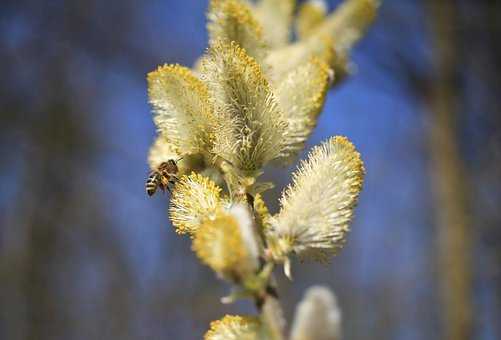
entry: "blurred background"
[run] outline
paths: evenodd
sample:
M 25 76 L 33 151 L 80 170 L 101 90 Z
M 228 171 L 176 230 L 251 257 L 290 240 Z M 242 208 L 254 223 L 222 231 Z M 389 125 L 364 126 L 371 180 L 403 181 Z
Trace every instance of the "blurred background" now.
M 206 47 L 206 0 L 126 0 L 18 1 L 3 0 L 0 6 L 0 339 L 201 339 L 210 322 L 227 314 L 255 312 L 250 301 L 223 307 L 218 299 L 229 291 L 208 268 L 200 265 L 191 251 L 189 239 L 175 235 L 166 217 L 168 195 L 145 196 L 144 182 L 148 172 L 145 155 L 156 134 L 147 100 L 145 74 L 164 62 L 191 65 Z M 493 0 L 385 0 L 376 23 L 352 54 L 358 72 L 332 92 L 308 148 L 331 135 L 346 135 L 357 145 L 366 164 L 367 178 L 345 250 L 328 265 L 294 263 L 294 282 L 289 282 L 278 272 L 281 297 L 289 320 L 306 287 L 319 283 L 330 286 L 336 292 L 343 315 L 344 339 L 501 339 L 501 44 L 501 2 Z M 290 169 L 270 168 L 265 178 L 274 180 L 278 187 L 265 195 L 274 212 L 281 189 L 289 182 Z M 339 1 L 328 2 L 332 10 Z

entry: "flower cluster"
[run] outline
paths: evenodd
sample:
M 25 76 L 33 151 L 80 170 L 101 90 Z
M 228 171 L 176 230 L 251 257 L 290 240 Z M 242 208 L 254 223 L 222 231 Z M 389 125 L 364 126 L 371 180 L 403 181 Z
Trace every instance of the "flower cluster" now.
M 169 211 L 172 223 L 178 233 L 192 237 L 192 249 L 201 261 L 234 286 L 233 293 L 222 301 L 229 302 L 242 297 L 253 298 L 260 312 L 258 317 L 228 316 L 213 323 L 205 339 L 284 339 L 283 321 L 276 298 L 276 289 L 272 275 L 274 265 L 283 264 L 286 275 L 290 277 L 290 257 L 294 255 L 324 261 L 337 252 L 344 243 L 363 182 L 364 169 L 360 154 L 346 137 L 332 137 L 313 149 L 294 174 L 292 182 L 283 192 L 278 213 L 271 215 L 261 194 L 273 184 L 258 181 L 267 163 L 290 163 L 304 147 L 322 110 L 328 90 L 340 82 L 350 72 L 349 53 L 355 42 L 361 37 L 374 18 L 378 4 L 377 0 L 347 0 L 332 14 L 327 14 L 327 6 L 320 0 L 307 1 L 296 10 L 295 0 L 211 0 L 208 12 L 209 48 L 192 69 L 178 65 L 165 65 L 148 74 L 148 89 L 158 136 L 151 148 L 148 160 L 152 171 L 168 160 L 179 160 Z M 290 339 L 337 339 L 339 314 L 332 294 L 324 288 L 316 288 L 308 293 L 298 309 Z M 325 310 L 323 324 L 324 335 L 313 336 L 313 314 L 318 310 Z M 294 30 L 296 39 L 290 39 Z

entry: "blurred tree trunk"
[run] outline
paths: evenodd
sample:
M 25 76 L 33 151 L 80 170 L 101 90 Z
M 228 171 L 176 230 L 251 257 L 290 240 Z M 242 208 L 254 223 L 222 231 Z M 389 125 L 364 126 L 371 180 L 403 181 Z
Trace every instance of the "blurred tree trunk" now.
M 433 81 L 430 85 L 431 97 L 430 106 L 432 113 L 430 137 L 430 150 L 438 232 L 438 264 L 441 292 L 444 327 L 444 339 L 455 340 L 471 339 L 473 333 L 472 282 L 472 257 L 471 219 L 468 206 L 467 180 L 465 174 L 465 165 L 460 153 L 456 125 L 461 96 L 459 76 L 460 52 L 457 33 L 458 23 L 458 12 L 457 5 L 453 0 L 430 1 L 429 6 L 432 39 L 434 39 L 434 61 L 435 71 Z
M 484 95 L 481 103 L 475 102 L 471 104 L 479 113 L 480 119 L 484 132 L 481 136 L 482 143 L 478 146 L 484 149 L 480 154 L 477 170 L 480 190 L 487 190 L 498 196 L 491 196 L 481 195 L 479 198 L 481 210 L 476 214 L 482 231 L 481 244 L 482 256 L 480 274 L 483 280 L 482 284 L 489 297 L 485 309 L 492 313 L 483 312 L 486 317 L 484 323 L 489 326 L 493 339 L 501 339 L 501 288 L 501 246 L 501 212 L 499 208 L 499 200 L 492 200 L 492 197 L 500 197 L 501 189 L 501 129 L 501 109 L 499 95 L 501 91 L 501 46 L 498 42 L 501 34 L 501 2 L 494 0 L 483 0 L 478 3 L 466 5 L 468 13 L 477 6 L 482 5 L 479 19 L 469 21 L 469 31 L 473 31 L 469 38 L 469 58 L 475 75 L 478 75 L 483 86 Z

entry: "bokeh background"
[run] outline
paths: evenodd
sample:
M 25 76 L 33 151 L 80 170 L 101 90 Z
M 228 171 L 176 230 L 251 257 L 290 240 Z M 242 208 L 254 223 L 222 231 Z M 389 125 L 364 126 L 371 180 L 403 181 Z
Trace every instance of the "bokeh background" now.
M 229 313 L 254 313 L 252 302 L 223 306 L 218 301 L 229 289 L 207 268 L 197 262 L 188 239 L 175 235 L 166 217 L 168 195 L 145 196 L 146 154 L 155 134 L 146 93 L 145 74 L 164 62 L 191 65 L 206 47 L 205 12 L 208 2 L 197 0 L 67 0 L 3 0 L 0 5 L 0 340 L 89 339 L 200 339 L 211 321 Z M 347 135 L 361 151 L 367 170 L 365 186 L 345 250 L 328 265 L 294 263 L 294 282 L 289 282 L 278 272 L 281 296 L 289 320 L 306 287 L 319 283 L 328 285 L 336 292 L 343 315 L 344 339 L 445 339 L 450 329 L 461 329 L 459 339 L 501 339 L 501 47 L 501 2 L 493 0 L 385 0 L 375 26 L 352 53 L 358 72 L 331 93 L 309 147 L 332 135 Z M 291 169 L 270 168 L 265 177 L 274 180 L 277 187 L 265 196 L 274 211 L 280 191 L 288 182 Z M 452 311 L 462 311 L 463 321 L 446 316 Z M 332 10 L 339 2 L 329 1 Z

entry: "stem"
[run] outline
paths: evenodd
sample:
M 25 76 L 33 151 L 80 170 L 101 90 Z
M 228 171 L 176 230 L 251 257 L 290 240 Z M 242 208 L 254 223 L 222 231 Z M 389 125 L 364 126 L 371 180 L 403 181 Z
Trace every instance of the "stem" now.
M 272 284 L 273 280 L 273 270 L 275 263 L 270 257 L 264 256 L 264 250 L 266 243 L 265 237 L 260 219 L 256 216 L 253 204 L 253 200 L 249 200 L 248 186 L 242 184 L 232 170 L 231 166 L 226 162 L 222 161 L 217 164 L 225 180 L 231 199 L 234 203 L 246 203 L 253 216 L 254 223 L 253 224 L 255 235 L 259 237 L 259 244 L 261 260 L 260 273 L 258 276 L 258 285 L 254 287 L 255 291 L 254 300 L 260 314 L 261 321 L 265 324 L 273 340 L 281 340 L 285 339 L 285 320 L 283 316 L 283 311 Z M 244 284 L 242 288 L 247 289 Z
M 256 299 L 256 305 L 260 307 L 261 319 L 267 327 L 272 339 L 277 340 L 281 340 L 285 339 L 285 322 L 283 310 L 277 296 L 274 285 L 272 285 L 273 279 L 273 271 L 275 264 L 272 258 L 268 256 L 264 256 L 264 248 L 267 244 L 263 230 L 263 226 L 260 219 L 256 215 L 254 207 L 248 199 L 246 201 L 254 216 L 254 228 L 256 233 L 260 238 L 261 256 L 263 263 L 260 275 L 264 282 L 260 290 L 265 290 Z

